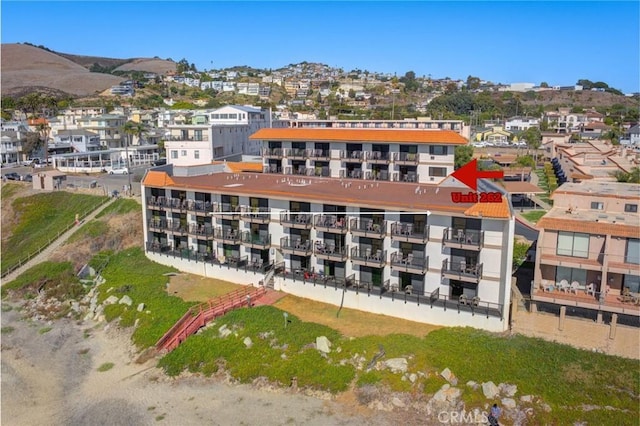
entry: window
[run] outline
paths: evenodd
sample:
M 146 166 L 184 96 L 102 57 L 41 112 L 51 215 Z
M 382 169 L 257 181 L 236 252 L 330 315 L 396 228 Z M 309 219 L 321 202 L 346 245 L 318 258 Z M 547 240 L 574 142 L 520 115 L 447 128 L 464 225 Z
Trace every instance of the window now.
M 591 209 L 596 210 L 603 210 L 604 206 L 602 202 L 591 202 Z
M 566 232 L 561 231 L 558 233 L 557 252 L 558 255 L 567 256 L 587 258 L 588 257 L 589 243 L 589 234 Z
M 178 151 L 176 150 L 171 150 L 171 158 L 173 159 L 177 159 L 178 157 Z
M 576 281 L 581 284 L 586 284 L 587 276 L 587 272 L 585 269 L 571 268 L 559 266 L 556 269 L 556 283 L 560 283 L 562 280 L 566 280 L 570 284 Z
M 195 159 L 199 159 L 200 158 L 199 151 L 200 150 L 194 150 L 194 157 Z
M 181 156 L 183 157 L 187 156 L 187 150 L 181 150 Z
M 625 204 L 624 211 L 624 212 L 631 213 L 637 213 L 638 211 L 638 205 L 636 204 Z
M 432 145 L 429 147 L 430 155 L 447 155 L 447 148 L 446 146 L 438 145 Z
M 627 239 L 627 245 L 625 259 L 625 263 L 640 264 L 640 239 Z
M 443 177 L 447 176 L 447 171 L 446 167 L 429 167 L 429 176 Z
M 633 293 L 639 293 L 640 291 L 640 276 L 636 275 L 629 275 L 625 274 L 623 277 L 623 288 L 629 288 L 629 291 Z

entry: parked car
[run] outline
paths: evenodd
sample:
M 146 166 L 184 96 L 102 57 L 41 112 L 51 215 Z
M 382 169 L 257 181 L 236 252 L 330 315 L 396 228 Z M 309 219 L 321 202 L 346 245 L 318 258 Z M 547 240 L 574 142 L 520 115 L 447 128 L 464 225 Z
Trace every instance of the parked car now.
M 33 178 L 31 174 L 25 174 L 22 178 L 23 181 L 28 182 L 32 182 L 33 180 Z
M 129 172 L 128 168 L 124 167 L 125 168 L 115 168 L 111 169 L 108 173 L 113 175 L 114 174 L 118 174 L 125 175 L 129 174 Z
M 4 175 L 4 178 L 7 180 L 12 180 L 17 181 L 21 180 L 21 176 L 16 172 L 9 172 Z

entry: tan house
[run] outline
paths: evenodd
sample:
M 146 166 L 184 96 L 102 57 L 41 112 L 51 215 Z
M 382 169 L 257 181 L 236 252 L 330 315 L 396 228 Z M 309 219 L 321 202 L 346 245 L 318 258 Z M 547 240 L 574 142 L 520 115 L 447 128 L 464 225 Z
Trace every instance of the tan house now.
M 540 229 L 531 294 L 533 310 L 537 303 L 583 308 L 594 311 L 640 316 L 640 216 L 638 212 L 640 193 L 638 185 L 631 184 L 592 181 L 565 184 L 553 193 L 554 206 L 537 224 Z

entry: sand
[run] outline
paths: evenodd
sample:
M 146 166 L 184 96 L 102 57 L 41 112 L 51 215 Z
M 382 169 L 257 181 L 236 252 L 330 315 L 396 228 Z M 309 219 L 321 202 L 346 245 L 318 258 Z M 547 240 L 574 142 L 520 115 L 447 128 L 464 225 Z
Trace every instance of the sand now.
M 134 361 L 137 357 L 130 340 L 129 332 L 114 325 L 96 324 L 92 321 L 80 322 L 64 319 L 45 324 L 22 318 L 17 309 L 2 313 L 2 346 L 1 373 L 2 395 L 1 422 L 2 426 L 25 425 L 250 425 L 395 425 L 392 413 L 370 410 L 357 404 L 353 395 L 340 397 L 344 402 L 302 394 L 291 389 L 280 389 L 268 385 L 262 386 L 232 384 L 222 379 L 188 375 L 170 379 L 156 365 L 154 358 L 140 365 Z M 113 363 L 114 367 L 102 373 L 97 369 L 105 363 Z

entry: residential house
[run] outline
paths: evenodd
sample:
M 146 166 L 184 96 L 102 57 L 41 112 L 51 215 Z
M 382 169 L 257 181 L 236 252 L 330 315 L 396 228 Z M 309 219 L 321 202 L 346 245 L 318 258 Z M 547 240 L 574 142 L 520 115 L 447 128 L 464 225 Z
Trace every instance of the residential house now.
M 510 118 L 506 120 L 504 129 L 510 132 L 519 132 L 524 131 L 532 127 L 539 128 L 540 124 L 540 119 L 532 117 L 526 117 L 516 116 Z
M 127 119 L 124 115 L 106 114 L 95 116 L 86 116 L 77 120 L 78 129 L 79 128 L 96 133 L 100 136 L 101 145 L 108 149 L 121 148 L 125 148 L 126 139 L 123 134 L 122 130 Z
M 480 141 L 489 142 L 495 144 L 508 144 L 513 137 L 513 133 L 509 131 L 504 130 L 502 126 L 494 126 L 489 129 L 482 130 L 482 128 L 476 132 L 475 139 L 476 141 Z
M 0 143 L 1 164 L 4 166 L 11 165 L 15 165 L 27 159 L 26 154 L 23 150 L 23 144 L 27 135 L 30 131 L 26 123 L 22 122 L 9 122 L 2 120 L 1 124 Z

